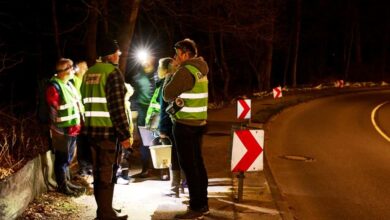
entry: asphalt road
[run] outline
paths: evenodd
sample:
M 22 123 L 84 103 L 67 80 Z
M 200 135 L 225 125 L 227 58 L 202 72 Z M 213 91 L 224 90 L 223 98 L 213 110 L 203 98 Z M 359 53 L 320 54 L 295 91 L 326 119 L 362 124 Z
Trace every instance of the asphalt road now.
M 390 136 L 390 101 L 390 91 L 386 90 L 345 95 L 319 99 L 298 105 L 282 112 L 268 123 L 266 130 L 265 151 L 271 172 L 279 189 L 282 198 L 288 205 L 288 210 L 293 218 L 300 219 L 332 220 L 339 219 L 390 219 L 390 141 L 385 138 Z

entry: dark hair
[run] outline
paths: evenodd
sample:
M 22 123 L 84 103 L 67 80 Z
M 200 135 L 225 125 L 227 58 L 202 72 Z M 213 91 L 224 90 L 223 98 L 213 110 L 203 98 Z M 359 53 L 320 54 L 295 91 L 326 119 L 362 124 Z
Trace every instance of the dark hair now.
M 188 38 L 185 39 L 177 42 L 174 46 L 175 49 L 181 49 L 184 53 L 187 52 L 193 57 L 197 56 L 197 48 L 196 43 L 192 40 Z

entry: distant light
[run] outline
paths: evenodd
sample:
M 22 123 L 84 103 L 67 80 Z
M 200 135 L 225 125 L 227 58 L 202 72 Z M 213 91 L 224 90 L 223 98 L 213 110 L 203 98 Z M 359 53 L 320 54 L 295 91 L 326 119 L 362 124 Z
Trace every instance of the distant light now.
M 145 49 L 141 49 L 137 51 L 136 56 L 139 63 L 144 64 L 148 62 L 150 58 L 150 53 Z

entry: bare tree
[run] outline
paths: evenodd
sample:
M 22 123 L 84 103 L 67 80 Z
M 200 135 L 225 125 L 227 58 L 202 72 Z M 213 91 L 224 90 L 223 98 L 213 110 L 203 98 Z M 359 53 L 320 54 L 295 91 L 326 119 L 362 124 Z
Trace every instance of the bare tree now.
M 123 1 L 121 2 L 126 13 L 125 14 L 125 21 L 119 36 L 119 42 L 121 46 L 122 50 L 122 55 L 120 61 L 120 68 L 124 74 L 128 62 L 130 61 L 129 56 L 129 49 L 134 33 L 135 26 L 141 1 L 142 0 L 133 0 L 131 1 Z
M 5 73 L 5 71 L 14 67 L 23 62 L 24 59 L 21 53 L 18 53 L 10 54 L 2 50 L 3 47 L 4 49 L 5 43 L 3 42 L 1 43 L 0 44 L 0 74 Z
M 301 10 L 302 4 L 301 0 L 296 0 L 296 13 L 295 30 L 295 34 L 294 39 L 295 37 L 294 48 L 294 53 L 292 59 L 293 59 L 292 64 L 292 86 L 295 87 L 297 86 L 297 73 L 298 55 L 300 42 L 301 22 Z

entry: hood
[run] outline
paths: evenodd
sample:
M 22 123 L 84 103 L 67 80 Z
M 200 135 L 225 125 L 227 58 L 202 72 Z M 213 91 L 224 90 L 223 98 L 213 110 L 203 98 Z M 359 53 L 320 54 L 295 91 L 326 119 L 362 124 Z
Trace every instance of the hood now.
M 184 66 L 188 64 L 193 66 L 197 68 L 203 75 L 207 75 L 209 71 L 209 69 L 207 64 L 204 60 L 203 57 L 196 57 L 187 60 L 183 62 L 181 66 Z

